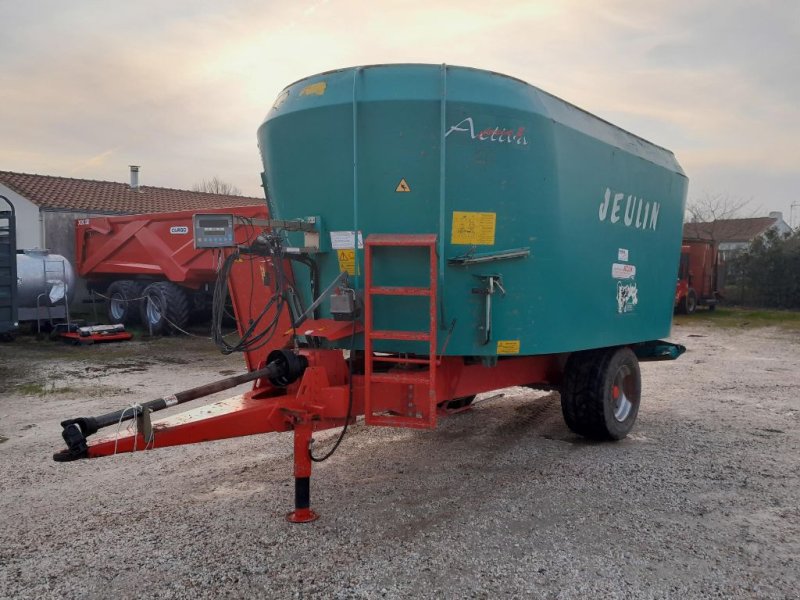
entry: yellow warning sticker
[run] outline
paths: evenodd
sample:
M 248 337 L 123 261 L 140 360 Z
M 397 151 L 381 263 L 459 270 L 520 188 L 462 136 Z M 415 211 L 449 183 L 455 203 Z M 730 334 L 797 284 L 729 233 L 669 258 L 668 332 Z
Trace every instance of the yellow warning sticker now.
M 325 93 L 327 85 L 328 84 L 324 81 L 308 85 L 301 90 L 300 96 L 309 96 L 314 95 L 321 96 Z
M 493 245 L 495 239 L 496 213 L 472 212 L 467 212 L 453 211 L 451 244 L 488 245 Z
M 410 187 L 406 181 L 403 177 L 398 184 L 395 191 L 398 192 L 409 192 L 411 191 Z
M 519 354 L 520 350 L 520 340 L 498 340 L 497 345 L 497 354 Z
M 351 275 L 355 275 L 355 249 L 337 249 L 337 254 L 340 271 L 345 272 Z

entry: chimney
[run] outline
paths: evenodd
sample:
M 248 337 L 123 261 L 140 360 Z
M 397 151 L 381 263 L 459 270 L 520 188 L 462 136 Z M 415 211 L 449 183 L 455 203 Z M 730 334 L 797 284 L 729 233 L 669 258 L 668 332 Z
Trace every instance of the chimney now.
M 769 213 L 769 217 L 776 220 L 781 220 L 782 222 L 782 212 L 778 211 L 773 211 Z
M 139 166 L 135 165 L 130 165 L 130 188 L 133 190 L 138 190 L 139 186 L 138 173 L 139 175 Z

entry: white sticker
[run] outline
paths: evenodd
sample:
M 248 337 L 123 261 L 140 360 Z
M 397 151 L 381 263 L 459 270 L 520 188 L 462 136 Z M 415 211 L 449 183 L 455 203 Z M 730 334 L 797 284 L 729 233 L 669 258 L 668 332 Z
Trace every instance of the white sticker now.
M 174 226 L 170 227 L 170 234 L 174 234 L 181 235 L 188 234 L 189 230 L 190 229 L 186 226 Z
M 618 250 L 618 260 L 621 261 L 628 261 L 629 259 L 629 254 L 628 249 L 620 248 Z
M 612 266 L 612 277 L 615 279 L 631 279 L 635 277 L 636 273 L 636 268 L 634 265 L 615 263 Z
M 353 231 L 331 231 L 330 234 L 332 248 L 336 250 L 349 249 L 354 249 L 354 238 L 355 236 Z M 358 231 L 358 247 L 363 249 L 363 241 L 362 232 Z
M 632 312 L 638 303 L 638 291 L 637 284 L 633 282 L 625 284 L 618 280 L 617 285 L 617 293 L 616 298 L 617 302 L 618 312 L 620 314 Z
M 164 397 L 165 405 L 168 407 L 178 404 L 178 400 L 176 396 L 174 395 L 169 395 L 171 396 Z

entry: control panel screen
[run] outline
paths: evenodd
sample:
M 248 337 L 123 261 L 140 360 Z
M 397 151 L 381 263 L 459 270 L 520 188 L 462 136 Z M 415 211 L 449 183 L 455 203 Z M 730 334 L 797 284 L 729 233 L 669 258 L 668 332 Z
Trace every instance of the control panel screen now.
M 234 218 L 232 214 L 195 214 L 193 217 L 194 235 L 194 242 L 195 248 L 218 248 L 231 247 L 235 246 L 234 235 Z

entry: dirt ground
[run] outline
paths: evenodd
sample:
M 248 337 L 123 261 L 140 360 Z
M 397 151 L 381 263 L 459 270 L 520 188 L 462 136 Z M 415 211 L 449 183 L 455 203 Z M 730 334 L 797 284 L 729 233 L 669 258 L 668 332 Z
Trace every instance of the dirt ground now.
M 382 597 L 479 598 L 514 597 L 571 598 L 799 598 L 800 582 L 800 341 L 797 334 L 774 329 L 721 329 L 695 324 L 676 327 L 672 338 L 690 348 L 678 361 L 643 364 L 643 403 L 633 435 L 620 443 L 589 443 L 570 433 L 562 422 L 558 395 L 513 388 L 441 423 L 434 433 L 355 426 L 335 456 L 314 471 L 311 498 L 322 519 L 310 525 L 291 525 L 282 518 L 293 502 L 291 434 L 272 434 L 66 464 L 52 462 L 51 453 L 61 448 L 59 420 L 104 412 L 244 370 L 240 356 L 222 357 L 207 341 L 181 338 L 80 348 L 22 338 L 0 348 L 0 598 L 211 598 L 272 597 L 369 598 Z

